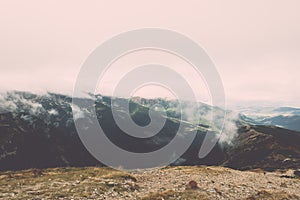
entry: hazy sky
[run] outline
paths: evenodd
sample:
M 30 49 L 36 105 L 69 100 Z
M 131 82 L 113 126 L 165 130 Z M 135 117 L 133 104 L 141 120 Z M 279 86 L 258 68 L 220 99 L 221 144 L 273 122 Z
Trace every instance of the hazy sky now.
M 284 105 L 300 106 L 300 80 L 300 0 L 251 0 L 246 1 L 234 0 L 221 1 L 209 0 L 205 1 L 195 0 L 186 1 L 158 0 L 144 1 L 140 0 L 122 1 L 72 1 L 10 0 L 2 0 L 0 4 L 0 90 L 52 91 L 71 94 L 78 73 L 82 64 L 91 52 L 104 41 L 121 32 L 146 27 L 159 27 L 177 31 L 188 36 L 205 48 L 208 54 L 214 61 L 223 81 L 227 98 L 228 104 L 254 102 L 269 102 Z

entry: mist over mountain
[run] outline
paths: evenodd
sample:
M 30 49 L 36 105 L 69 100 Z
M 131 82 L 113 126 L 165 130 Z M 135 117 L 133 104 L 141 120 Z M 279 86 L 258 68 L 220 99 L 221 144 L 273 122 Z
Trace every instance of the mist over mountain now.
M 261 107 L 257 106 L 259 107 L 251 107 L 238 110 L 240 111 L 240 118 L 245 121 L 245 122 L 250 124 L 257 125 L 275 126 L 279 127 L 296 131 L 300 132 L 300 108 L 286 107 Z
M 184 125 L 184 135 L 182 132 L 182 138 L 193 131 L 197 131 L 197 135 L 189 149 L 172 165 L 223 165 L 238 169 L 247 169 L 255 167 L 259 167 L 270 170 L 281 168 L 298 168 L 300 164 L 300 148 L 298 144 L 300 137 L 298 132 L 283 129 L 272 126 L 258 126 L 243 114 L 239 115 L 231 111 L 226 111 L 227 117 L 222 134 L 218 143 L 204 160 L 198 158 L 199 149 L 208 130 L 214 131 L 215 124 L 210 124 L 210 114 L 213 108 L 216 114 L 222 113 L 222 109 L 204 104 L 196 106 L 191 102 L 180 102 L 162 99 L 152 99 L 134 98 L 130 100 L 120 98 L 118 102 L 129 101 L 130 116 L 137 125 L 144 126 L 150 123 L 149 111 L 152 107 L 159 104 L 156 111 L 160 112 L 163 107 L 166 113 L 162 115 L 166 120 L 164 127 L 154 136 L 147 138 L 135 138 L 125 133 L 119 128 L 114 119 L 111 108 L 112 97 L 92 94 L 90 98 L 78 98 L 79 101 L 93 103 L 98 121 L 108 138 L 119 147 L 128 151 L 140 153 L 153 151 L 161 148 L 170 142 L 177 133 L 180 124 Z M 89 118 L 92 114 L 91 110 L 79 108 L 81 106 L 72 105 L 72 98 L 65 95 L 50 93 L 41 95 L 25 92 L 9 92 L 0 98 L 0 170 L 10 170 L 32 168 L 40 168 L 64 166 L 87 166 L 102 165 L 85 148 L 79 138 L 73 121 L 85 118 Z M 278 112 L 296 112 L 294 109 L 280 108 Z M 124 110 L 120 109 L 115 110 L 118 116 L 125 117 Z M 198 121 L 193 121 L 194 116 L 200 116 Z

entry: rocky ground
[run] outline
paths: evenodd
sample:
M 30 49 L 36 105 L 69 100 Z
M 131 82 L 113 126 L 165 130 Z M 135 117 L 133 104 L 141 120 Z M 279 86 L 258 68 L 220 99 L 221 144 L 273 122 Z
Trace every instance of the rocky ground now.
M 186 167 L 180 166 L 175 167 L 168 167 L 157 169 L 138 170 L 131 172 L 124 172 L 102 167 L 97 168 L 93 167 L 85 168 L 57 168 L 41 170 L 35 169 L 19 171 L 14 171 L 0 172 L 0 199 L 107 199 L 208 199 L 244 199 L 248 200 L 263 199 L 300 199 L 300 179 L 293 170 L 270 172 L 265 172 L 258 169 L 250 171 L 239 171 L 221 167 L 203 166 Z

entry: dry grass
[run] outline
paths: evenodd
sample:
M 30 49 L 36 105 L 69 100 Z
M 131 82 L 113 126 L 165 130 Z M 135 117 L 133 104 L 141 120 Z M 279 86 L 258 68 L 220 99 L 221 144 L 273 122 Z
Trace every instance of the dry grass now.
M 262 190 L 258 192 L 258 193 L 247 198 L 245 199 L 248 200 L 299 200 L 299 196 L 287 194 L 286 193 L 281 191 L 276 192 L 270 191 Z
M 141 199 L 144 200 L 173 200 L 177 199 L 186 200 L 195 199 L 208 200 L 212 199 L 209 195 L 199 192 L 201 191 L 193 190 L 189 190 L 182 192 L 176 192 L 172 190 L 166 190 L 168 191 L 154 193 L 150 193 Z
M 285 177 L 291 177 L 294 171 L 288 170 L 285 172 L 264 173 L 260 170 L 246 171 L 238 171 L 222 167 L 208 166 L 180 166 L 176 167 L 167 167 L 160 169 L 156 169 L 138 170 L 128 173 L 104 167 L 70 168 L 57 168 L 41 170 L 33 169 L 29 170 L 0 172 L 0 199 L 72 199 L 76 200 L 93 199 L 111 199 L 115 200 L 126 199 L 142 199 L 147 200 L 170 199 L 218 199 L 222 200 L 231 199 L 262 200 L 285 199 L 300 199 L 300 193 L 298 189 L 300 185 L 299 179 Z
M 58 168 L 42 170 L 41 175 L 36 175 L 34 170 L 27 170 L 14 172 L 12 171 L 4 172 L 0 173 L 0 199 L 28 199 L 40 197 L 50 199 L 57 199 L 67 197 L 87 197 L 96 196 L 105 192 L 112 187 L 117 191 L 125 190 L 122 184 L 118 183 L 118 179 L 120 181 L 126 179 L 136 179 L 131 175 L 108 168 Z M 110 179 L 114 179 L 114 184 L 110 183 Z

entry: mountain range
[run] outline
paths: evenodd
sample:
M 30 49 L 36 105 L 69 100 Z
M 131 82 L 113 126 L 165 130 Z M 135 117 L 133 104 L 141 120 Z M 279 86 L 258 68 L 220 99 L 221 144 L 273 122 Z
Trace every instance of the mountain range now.
M 128 151 L 135 152 L 149 152 L 161 148 L 167 144 L 174 138 L 180 124 L 184 124 L 186 135 L 193 131 L 197 131 L 197 135 L 189 149 L 176 161 L 171 165 L 220 165 L 243 170 L 255 168 L 262 168 L 266 170 L 270 170 L 300 167 L 300 149 L 299 145 L 300 137 L 297 127 L 297 117 L 300 111 L 292 108 L 281 108 L 273 109 L 272 112 L 281 114 L 278 116 L 269 114 L 267 118 L 251 115 L 243 111 L 234 116 L 232 111 L 226 111 L 228 117 L 225 123 L 224 132 L 218 143 L 205 158 L 199 159 L 197 155 L 208 130 L 215 129 L 209 122 L 209 114 L 213 108 L 218 113 L 222 109 L 203 104 L 196 107 L 190 102 L 184 102 L 180 104 L 183 112 L 179 112 L 179 102 L 163 99 L 152 99 L 134 98 L 130 100 L 119 98 L 119 101 L 129 101 L 130 116 L 136 124 L 144 126 L 150 123 L 149 113 L 150 107 L 160 104 L 166 111 L 164 115 L 166 122 L 164 126 L 157 135 L 149 138 L 135 138 L 128 135 L 121 130 L 114 120 L 111 108 L 112 97 L 97 95 L 90 95 L 90 98 L 78 98 L 79 101 L 93 103 L 99 123 L 109 139 L 118 146 Z M 72 166 L 93 166 L 102 164 L 91 155 L 86 149 L 79 138 L 73 121 L 80 120 L 91 115 L 91 111 L 72 104 L 72 98 L 66 95 L 51 93 L 40 95 L 27 92 L 9 92 L 0 98 L 0 170 L 15 170 L 31 168 L 42 168 Z M 117 115 L 124 117 L 124 110 L 120 109 L 116 111 Z M 200 121 L 191 120 L 196 115 L 200 115 Z M 286 115 L 281 113 L 288 113 L 294 117 Z M 281 115 L 284 120 L 279 120 Z M 162 107 L 158 107 L 158 113 Z
M 286 107 L 250 107 L 248 108 L 244 108 L 239 110 L 240 112 L 240 118 L 244 120 L 246 122 L 250 124 L 258 125 L 275 126 L 279 127 L 296 131 L 300 132 L 300 108 Z

